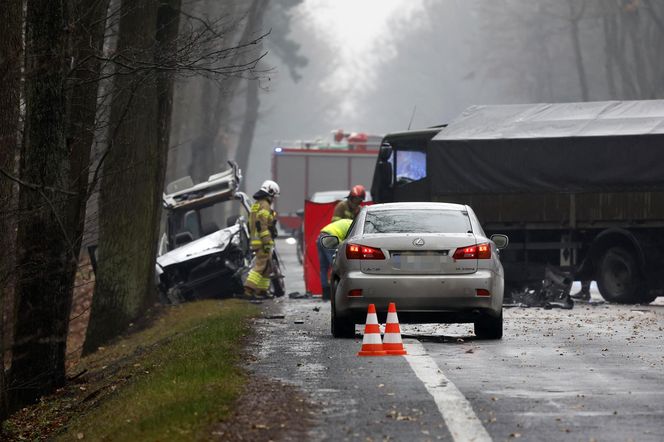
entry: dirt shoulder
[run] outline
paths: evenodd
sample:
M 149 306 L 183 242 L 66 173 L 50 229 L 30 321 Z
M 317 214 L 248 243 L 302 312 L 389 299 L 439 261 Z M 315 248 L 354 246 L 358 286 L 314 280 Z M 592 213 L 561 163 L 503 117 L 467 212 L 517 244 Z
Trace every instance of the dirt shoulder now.
M 249 368 L 253 357 L 248 350 L 260 345 L 252 331 L 252 317 L 261 316 L 259 309 L 243 301 L 207 301 L 166 308 L 147 328 L 126 336 L 80 361 L 70 369 L 70 380 L 64 388 L 15 414 L 5 423 L 0 434 L 0 440 L 14 441 L 25 440 L 156 440 L 169 441 L 210 440 L 303 440 L 311 426 L 313 411 L 305 396 L 292 386 L 252 374 Z
M 261 442 L 270 441 L 307 440 L 307 434 L 314 422 L 314 409 L 305 396 L 296 388 L 268 378 L 257 376 L 252 376 L 235 405 L 235 411 L 227 420 L 213 427 L 210 434 L 214 440 L 251 441 Z

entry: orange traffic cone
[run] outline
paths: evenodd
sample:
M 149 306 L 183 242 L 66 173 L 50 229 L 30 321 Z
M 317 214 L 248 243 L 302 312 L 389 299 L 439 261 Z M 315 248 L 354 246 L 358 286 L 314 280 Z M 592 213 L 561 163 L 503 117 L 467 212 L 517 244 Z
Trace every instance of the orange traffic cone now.
M 363 340 L 361 349 L 357 356 L 383 356 L 387 354 L 384 350 L 381 339 L 380 328 L 377 319 L 375 304 L 370 304 L 368 307 L 367 319 L 366 320 Z
M 389 305 L 383 345 L 383 349 L 387 352 L 388 355 L 406 355 L 407 353 L 403 346 L 395 303 L 390 303 Z

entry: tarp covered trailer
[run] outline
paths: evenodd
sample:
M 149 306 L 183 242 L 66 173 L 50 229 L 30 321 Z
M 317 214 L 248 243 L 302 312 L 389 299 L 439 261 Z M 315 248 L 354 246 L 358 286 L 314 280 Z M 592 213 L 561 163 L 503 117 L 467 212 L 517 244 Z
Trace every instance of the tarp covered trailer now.
M 546 265 L 556 265 L 574 272 L 577 278 L 597 280 L 602 295 L 608 300 L 619 302 L 651 302 L 664 288 L 664 123 L 664 100 L 602 102 L 484 106 L 472 106 L 426 143 L 426 177 L 420 181 L 395 186 L 394 195 L 408 193 L 409 186 L 427 200 L 464 203 L 472 206 L 488 232 L 509 234 L 511 244 L 502 253 L 507 283 L 513 287 L 542 279 Z

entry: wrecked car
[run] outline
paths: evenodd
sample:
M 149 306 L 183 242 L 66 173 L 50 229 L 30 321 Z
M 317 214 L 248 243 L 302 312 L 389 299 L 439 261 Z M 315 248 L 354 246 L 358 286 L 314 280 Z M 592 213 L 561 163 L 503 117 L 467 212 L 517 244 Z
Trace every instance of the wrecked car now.
M 239 191 L 241 173 L 236 163 L 229 162 L 231 167 L 226 171 L 210 176 L 207 181 L 194 185 L 190 177 L 182 178 L 168 185 L 163 200 L 166 216 L 164 231 L 160 243 L 156 266 L 157 282 L 162 302 L 175 303 L 196 299 L 215 297 L 226 297 L 242 291 L 242 283 L 251 265 L 252 253 L 249 246 L 249 229 L 247 224 L 250 208 L 250 201 L 247 195 Z M 283 282 L 276 252 L 273 256 L 273 278 L 272 291 L 275 296 L 284 295 Z M 226 218 L 226 225 L 223 229 L 219 227 L 216 220 Z

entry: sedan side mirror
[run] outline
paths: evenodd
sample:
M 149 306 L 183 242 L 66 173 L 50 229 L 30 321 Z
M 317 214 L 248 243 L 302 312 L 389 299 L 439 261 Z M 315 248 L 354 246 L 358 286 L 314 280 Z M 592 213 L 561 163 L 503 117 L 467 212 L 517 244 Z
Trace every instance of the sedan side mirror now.
M 498 249 L 503 249 L 507 247 L 509 243 L 509 239 L 506 235 L 500 234 L 495 234 L 491 236 L 491 239 L 495 244 Z
M 320 240 L 324 248 L 329 249 L 336 249 L 339 245 L 340 241 L 337 237 L 332 235 L 327 235 L 329 236 L 323 236 Z

